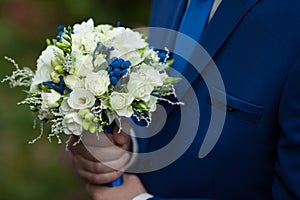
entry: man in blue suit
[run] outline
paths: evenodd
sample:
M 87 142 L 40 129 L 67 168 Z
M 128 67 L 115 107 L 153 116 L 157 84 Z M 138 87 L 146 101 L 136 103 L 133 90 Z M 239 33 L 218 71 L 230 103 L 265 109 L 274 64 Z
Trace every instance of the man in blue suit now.
M 225 104 L 218 95 L 211 96 L 203 77 L 192 68 L 188 66 L 184 71 L 196 95 L 201 113 L 201 121 L 190 121 L 199 124 L 198 132 L 193 142 L 180 158 L 162 169 L 150 172 L 133 175 L 125 174 L 123 186 L 111 188 L 92 184 L 102 184 L 113 180 L 122 174 L 106 168 L 99 162 L 94 162 L 88 159 L 82 151 L 73 151 L 75 166 L 80 176 L 90 182 L 87 189 L 93 199 L 122 199 L 185 200 L 189 199 L 202 200 L 212 199 L 229 200 L 292 200 L 300 199 L 300 11 L 300 1 L 294 0 L 224 0 L 216 1 L 211 5 L 207 24 L 198 41 L 213 59 L 216 64 L 221 75 L 226 90 L 215 89 L 227 98 Z M 151 26 L 180 30 L 188 7 L 188 0 L 154 0 L 151 22 Z M 213 106 L 225 106 L 226 114 L 223 130 L 216 144 L 209 154 L 200 159 L 198 154 L 206 135 Z M 166 125 L 159 134 L 144 140 L 139 140 L 140 152 L 149 152 L 157 150 L 170 142 L 174 136 L 174 128 L 180 117 L 180 109 L 174 108 L 169 114 Z M 123 146 L 129 142 L 128 137 L 114 134 L 116 144 Z M 90 170 L 89 166 L 98 166 Z

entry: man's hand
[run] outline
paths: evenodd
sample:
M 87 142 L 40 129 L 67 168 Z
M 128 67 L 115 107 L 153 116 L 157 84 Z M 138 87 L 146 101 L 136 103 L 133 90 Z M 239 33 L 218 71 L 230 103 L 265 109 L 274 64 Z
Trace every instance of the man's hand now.
M 115 180 L 123 174 L 123 168 L 126 164 L 130 158 L 128 152 L 130 148 L 131 142 L 130 136 L 124 132 L 118 133 L 118 128 L 116 128 L 112 134 L 101 134 L 99 140 L 91 139 L 91 145 L 87 144 L 89 142 L 81 142 L 75 146 L 72 145 L 76 142 L 75 136 L 70 143 L 69 148 L 72 153 L 72 157 L 73 165 L 77 174 L 86 181 L 92 184 L 105 184 L 111 182 Z
M 124 174 L 124 181 L 122 185 L 117 187 L 108 187 L 90 184 L 89 183 L 86 185 L 86 189 L 88 193 L 92 200 L 131 200 L 135 197 L 139 195 L 139 194 L 146 193 L 146 191 L 144 187 L 138 177 L 134 175 Z

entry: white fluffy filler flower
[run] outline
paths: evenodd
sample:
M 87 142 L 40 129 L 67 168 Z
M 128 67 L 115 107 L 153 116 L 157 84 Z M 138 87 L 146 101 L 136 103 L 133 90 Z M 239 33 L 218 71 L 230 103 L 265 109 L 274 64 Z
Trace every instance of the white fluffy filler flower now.
M 85 80 L 85 88 L 91 92 L 96 96 L 100 96 L 105 93 L 108 89 L 108 87 L 110 84 L 110 79 L 108 74 L 107 71 L 103 70 L 101 70 L 96 73 L 92 72 L 93 73 L 88 74 Z
M 53 90 L 51 90 L 51 93 L 43 93 L 41 94 L 42 98 L 42 102 L 41 109 L 46 111 L 47 110 L 51 109 L 52 108 L 58 107 L 59 105 L 58 101 L 61 97 L 61 95 L 57 92 Z
M 133 112 L 133 110 L 131 104 L 134 99 L 130 94 L 126 93 L 124 93 L 112 92 L 109 103 L 110 103 L 112 109 L 120 116 L 128 117 L 132 116 Z
M 73 134 L 78 136 L 82 134 L 83 129 L 82 128 L 82 119 L 79 118 L 78 113 L 74 112 L 73 112 L 66 115 L 65 116 L 62 122 L 63 128 L 65 134 L 69 135 Z
M 53 71 L 54 71 L 52 66 L 51 65 L 51 60 L 56 59 L 56 55 L 59 54 L 63 54 L 63 51 L 57 47 L 55 46 L 48 46 L 41 54 L 37 61 L 37 70 L 33 79 L 33 81 L 31 85 L 30 91 L 36 91 L 37 89 L 37 85 L 43 82 L 51 80 L 50 75 Z
M 87 108 L 91 108 L 95 103 L 96 99 L 94 95 L 89 91 L 85 89 L 81 88 L 80 88 L 73 90 L 70 94 L 70 96 L 68 100 L 67 101 L 70 107 L 74 109 L 79 110 Z

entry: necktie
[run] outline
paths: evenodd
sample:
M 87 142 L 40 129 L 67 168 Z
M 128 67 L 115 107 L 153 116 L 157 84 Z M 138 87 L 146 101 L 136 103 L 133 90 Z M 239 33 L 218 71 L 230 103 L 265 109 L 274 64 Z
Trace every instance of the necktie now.
M 206 25 L 214 0 L 190 0 L 190 2 L 182 18 L 178 31 L 190 37 L 196 41 L 200 41 L 199 40 L 204 29 Z M 176 40 L 174 48 L 175 53 L 184 50 L 186 55 L 184 59 L 179 56 L 175 54 L 174 54 L 173 59 L 174 57 L 175 62 L 173 67 L 179 72 L 182 72 L 187 63 L 186 59 L 192 54 L 193 47 L 187 45 L 184 38 L 179 35 Z

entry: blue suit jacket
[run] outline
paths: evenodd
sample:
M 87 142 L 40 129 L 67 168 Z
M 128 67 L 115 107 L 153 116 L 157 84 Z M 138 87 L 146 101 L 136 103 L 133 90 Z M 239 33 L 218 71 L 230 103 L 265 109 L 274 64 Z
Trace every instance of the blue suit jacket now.
M 148 192 L 154 195 L 154 200 L 165 199 L 182 199 L 261 200 L 273 199 L 280 200 L 300 199 L 300 55 L 300 0 L 223 0 L 212 20 L 206 28 L 199 42 L 213 58 L 222 76 L 226 88 L 227 108 L 226 121 L 221 135 L 213 150 L 204 159 L 199 159 L 198 154 L 209 123 L 211 111 L 211 106 L 206 85 L 201 76 L 192 69 L 188 69 L 189 79 L 197 96 L 201 113 L 201 122 L 191 119 L 191 123 L 199 123 L 199 129 L 193 143 L 181 157 L 170 165 L 160 170 L 139 175 Z M 187 0 L 154 0 L 151 22 L 151 26 L 162 27 L 177 30 Z M 162 147 L 172 140 L 180 114 L 179 109 L 175 108 L 169 114 L 166 125 L 160 133 L 146 140 L 140 141 L 140 150 L 144 152 L 153 151 Z M 167 41 L 166 37 L 161 41 Z

